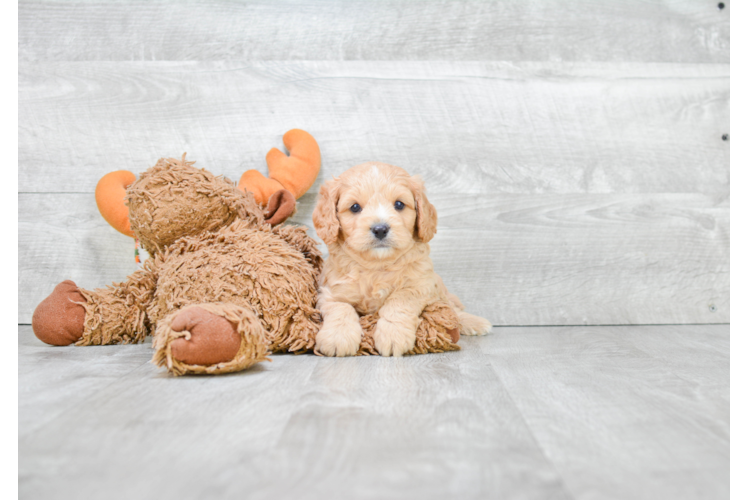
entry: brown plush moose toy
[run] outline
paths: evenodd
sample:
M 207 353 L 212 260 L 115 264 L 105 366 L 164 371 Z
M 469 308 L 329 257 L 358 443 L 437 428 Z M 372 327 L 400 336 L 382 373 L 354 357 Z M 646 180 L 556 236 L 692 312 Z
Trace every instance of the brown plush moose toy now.
M 38 339 L 53 345 L 99 345 L 138 343 L 153 335 L 154 362 L 176 375 L 233 373 L 266 359 L 268 352 L 311 352 L 322 320 L 315 306 L 322 258 L 315 241 L 300 226 L 278 226 L 295 212 L 296 199 L 312 186 L 320 167 L 320 151 L 313 136 L 297 128 L 283 135 L 290 157 L 273 148 L 268 154 L 269 180 L 254 170 L 244 174 L 238 188 L 226 179 L 192 166 L 194 162 L 164 158 L 137 178 L 125 170 L 104 175 L 96 189 L 97 204 L 104 218 L 122 233 L 135 236 L 152 257 L 124 281 L 91 291 L 79 288 L 71 280 L 63 281 L 36 309 L 31 322 Z M 435 352 L 459 349 L 450 339 L 449 330 L 457 327 L 457 318 L 447 304 L 436 303 L 425 309 L 414 353 Z M 359 354 L 376 354 L 370 338 L 377 318 L 365 316 L 360 319 L 365 335 Z
M 275 171 L 289 167 L 306 180 L 294 194 L 281 187 L 268 198 L 265 214 L 252 195 L 234 186 L 232 182 L 195 167 L 186 160 L 162 159 L 136 179 L 127 171 L 114 172 L 102 178 L 97 189 L 97 202 L 105 218 L 122 233 L 134 234 L 152 257 L 123 282 L 91 291 L 78 288 L 72 281 L 63 281 L 35 310 L 32 321 L 33 331 L 42 341 L 55 345 L 99 345 L 142 342 L 147 334 L 153 335 L 154 361 L 176 375 L 191 373 L 222 373 L 242 370 L 266 358 L 266 352 L 311 350 L 321 319 L 315 308 L 317 279 L 322 256 L 304 227 L 277 226 L 294 212 L 296 198 L 312 185 L 320 166 L 319 147 L 310 134 L 294 129 L 283 137 L 294 161 L 275 164 Z

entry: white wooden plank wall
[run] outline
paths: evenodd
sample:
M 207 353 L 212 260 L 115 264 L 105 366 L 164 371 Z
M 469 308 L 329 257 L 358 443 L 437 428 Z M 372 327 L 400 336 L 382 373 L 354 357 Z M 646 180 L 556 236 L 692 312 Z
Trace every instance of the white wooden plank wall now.
M 748 1 L 742 0 L 731 4 L 727 25 L 730 45 L 727 78 L 729 88 L 730 146 L 730 319 L 733 323 L 748 323 L 748 92 Z M 742 355 L 748 357 L 748 351 Z
M 454 60 L 672 62 L 695 63 L 729 63 L 729 3 L 720 11 L 713 0 L 663 0 L 647 2 L 628 0 L 511 0 L 492 1 L 440 0 L 400 1 L 396 0 L 246 1 L 166 1 L 154 2 L 118 1 L 74 2 L 23 2 L 19 7 L 19 57 L 25 61 L 74 60 L 78 61 L 239 60 Z
M 616 2 L 348 2 L 341 0 L 308 5 L 295 2 L 247 3 L 22 2 L 19 6 L 19 323 L 29 323 L 34 308 L 60 280 L 71 278 L 84 287 L 102 286 L 133 272 L 132 241 L 110 229 L 97 213 L 92 193 L 97 180 L 108 171 L 124 168 L 140 173 L 162 156 L 187 155 L 206 168 L 236 180 L 246 168 L 264 168 L 264 155 L 290 127 L 306 128 L 318 139 L 324 166 L 316 186 L 301 201 L 295 221 L 309 225 L 318 183 L 362 161 L 382 159 L 422 175 L 440 215 L 439 232 L 431 247 L 437 270 L 472 310 L 499 325 L 690 323 L 729 322 L 729 143 L 721 137 L 729 131 L 729 9 L 707 1 Z
M 727 79 L 729 88 L 730 144 L 730 321 L 741 325 L 731 325 L 730 334 L 730 458 L 731 470 L 730 485 L 733 492 L 748 491 L 748 443 L 748 329 L 746 325 L 748 321 L 748 0 L 731 2 L 727 24 L 729 40 L 729 65 L 727 71 Z

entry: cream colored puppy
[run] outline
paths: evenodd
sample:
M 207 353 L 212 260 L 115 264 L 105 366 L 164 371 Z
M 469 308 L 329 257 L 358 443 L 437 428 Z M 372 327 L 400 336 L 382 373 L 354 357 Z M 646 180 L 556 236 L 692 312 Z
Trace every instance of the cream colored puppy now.
M 491 325 L 487 320 L 465 313 L 458 299 L 447 291 L 441 279 L 434 271 L 428 244 L 436 232 L 437 216 L 434 206 L 427 200 L 421 177 L 410 175 L 401 168 L 378 162 L 368 162 L 349 169 L 339 177 L 327 181 L 321 188 L 313 219 L 317 233 L 328 246 L 329 256 L 323 267 L 318 305 L 325 321 L 316 338 L 316 351 L 328 356 L 349 356 L 357 353 L 362 335 L 358 316 L 379 311 L 379 318 L 374 335 L 375 347 L 382 356 L 402 356 L 414 347 L 421 313 L 426 306 L 440 299 L 447 299 L 455 306 L 460 322 L 460 333 L 466 335 L 483 335 L 490 331 Z

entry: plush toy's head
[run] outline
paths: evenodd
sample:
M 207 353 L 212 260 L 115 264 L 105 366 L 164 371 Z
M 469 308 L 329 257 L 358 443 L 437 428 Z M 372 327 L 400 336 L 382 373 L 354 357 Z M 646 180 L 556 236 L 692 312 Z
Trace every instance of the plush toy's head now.
M 236 188 L 231 181 L 196 168 L 183 156 L 181 160 L 162 159 L 137 179 L 124 185 L 129 179 L 121 172 L 114 172 L 103 178 L 97 188 L 97 202 L 103 215 L 118 230 L 139 239 L 141 245 L 152 255 L 182 237 L 216 230 L 231 223 L 239 217 L 255 225 L 278 224 L 291 216 L 295 208 L 295 197 L 286 190 L 279 190 L 269 199 L 267 216 L 256 203 L 253 196 Z M 109 192 L 119 190 L 120 196 Z
M 162 159 L 138 179 L 131 172 L 123 170 L 109 173 L 100 180 L 96 188 L 96 202 L 103 217 L 116 229 L 126 235 L 139 239 L 142 245 L 151 255 L 182 237 L 220 228 L 239 218 L 263 226 L 280 224 L 294 213 L 296 201 L 312 186 L 321 166 L 320 150 L 315 140 L 308 132 L 293 128 L 284 134 L 283 141 L 289 152 L 289 157 L 274 147 L 266 156 L 269 174 L 267 178 L 255 170 L 249 170 L 241 177 L 238 188 L 228 180 L 192 166 L 194 162 L 186 162 L 184 154 L 181 160 Z
M 154 166 L 141 175 L 127 190 L 127 203 L 131 228 L 143 247 L 152 255 L 154 250 L 164 248 L 183 236 L 195 235 L 205 231 L 213 231 L 231 223 L 238 218 L 244 219 L 255 225 L 264 223 L 264 216 L 252 197 L 241 192 L 228 180 L 192 166 L 193 162 L 184 161 L 184 156 L 182 160 L 162 159 Z

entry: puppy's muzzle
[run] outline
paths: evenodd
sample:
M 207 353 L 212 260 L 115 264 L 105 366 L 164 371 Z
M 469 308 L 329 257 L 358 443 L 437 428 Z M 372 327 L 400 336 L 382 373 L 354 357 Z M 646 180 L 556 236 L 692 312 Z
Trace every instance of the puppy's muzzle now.
M 378 224 L 371 227 L 371 230 L 377 239 L 382 240 L 386 237 L 389 231 L 390 226 L 386 224 Z

